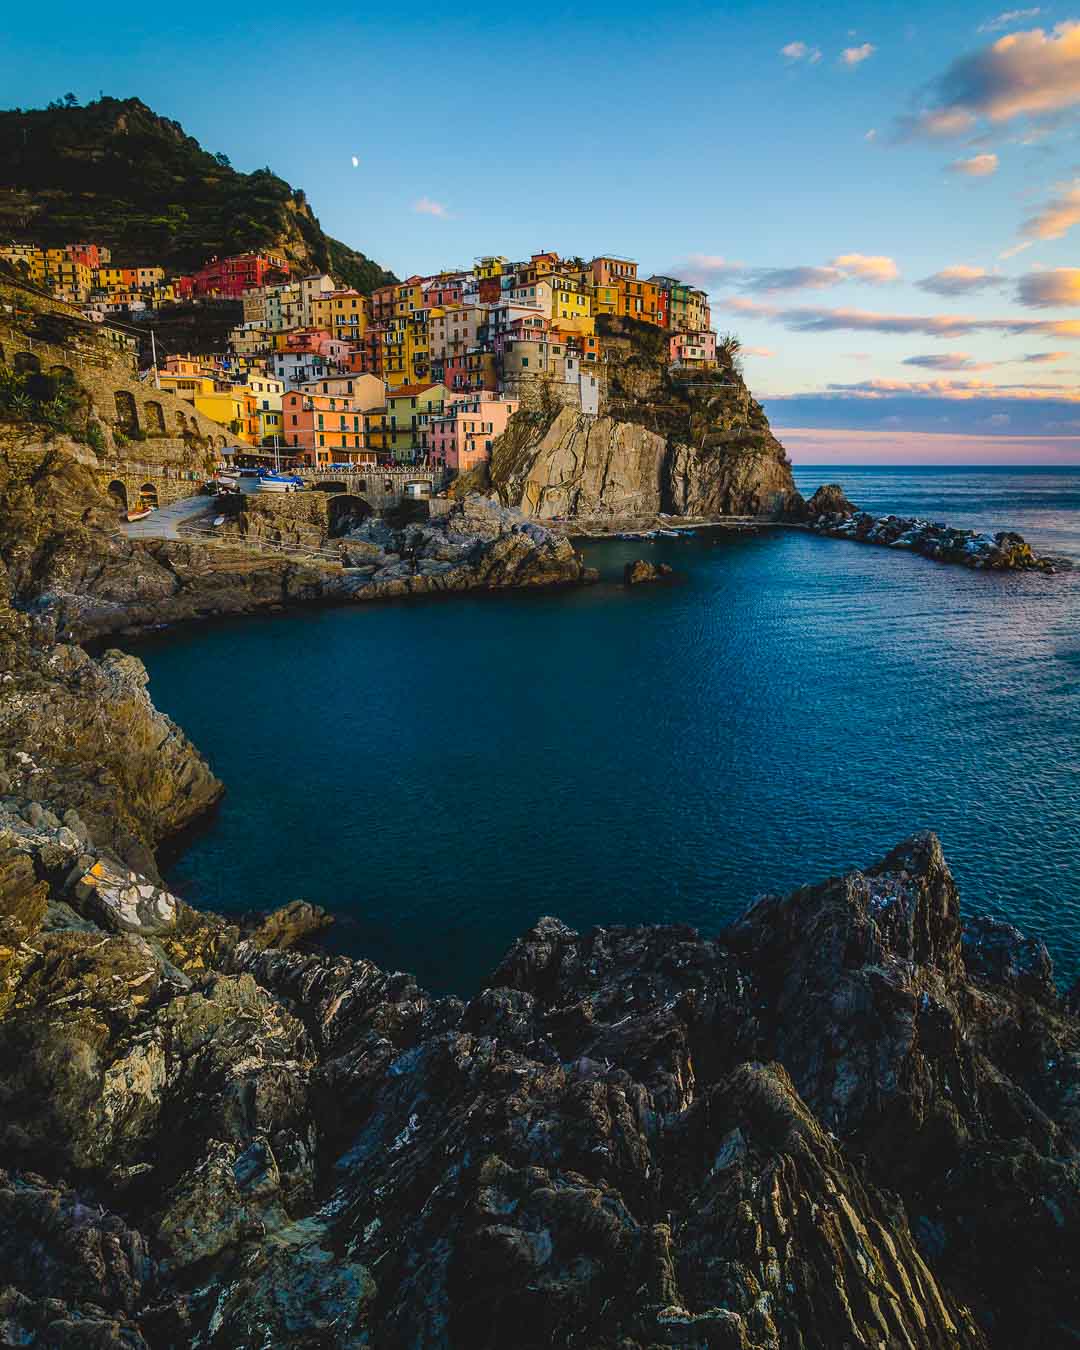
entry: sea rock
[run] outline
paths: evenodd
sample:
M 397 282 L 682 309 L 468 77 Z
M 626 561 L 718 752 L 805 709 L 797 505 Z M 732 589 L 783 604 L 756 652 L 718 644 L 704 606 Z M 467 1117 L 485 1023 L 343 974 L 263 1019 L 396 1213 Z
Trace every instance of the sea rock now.
M 284 950 L 293 946 L 305 937 L 324 930 L 333 924 L 333 917 L 325 909 L 300 900 L 295 900 L 269 914 L 251 935 L 250 941 L 258 949 L 273 947 Z
M 673 575 L 673 569 L 670 565 L 663 563 L 654 563 L 643 559 L 639 559 L 625 564 L 623 574 L 624 585 L 631 586 L 664 579 Z
M 811 530 L 821 534 L 918 553 L 938 561 L 957 564 L 980 570 L 1018 570 L 1054 573 L 1057 567 L 1052 559 L 1036 555 L 1020 535 L 1012 532 L 990 533 L 955 529 L 939 523 L 892 515 L 877 517 L 862 511 L 840 510 L 826 512 L 807 519 Z

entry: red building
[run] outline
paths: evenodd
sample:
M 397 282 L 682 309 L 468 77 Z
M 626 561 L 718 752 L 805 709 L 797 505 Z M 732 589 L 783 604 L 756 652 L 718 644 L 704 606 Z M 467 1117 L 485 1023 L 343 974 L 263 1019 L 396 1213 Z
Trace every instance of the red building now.
M 212 295 L 230 298 L 240 298 L 245 290 L 253 289 L 288 277 L 289 269 L 287 261 L 279 256 L 250 253 L 220 259 L 213 258 L 193 275 L 193 292 L 195 296 Z

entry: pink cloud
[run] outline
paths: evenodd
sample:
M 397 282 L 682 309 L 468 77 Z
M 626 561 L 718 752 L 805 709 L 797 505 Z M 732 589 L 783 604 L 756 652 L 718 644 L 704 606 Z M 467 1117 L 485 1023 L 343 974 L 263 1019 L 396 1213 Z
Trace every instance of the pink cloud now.
M 899 275 L 898 267 L 892 258 L 882 255 L 865 255 L 854 251 L 834 258 L 831 265 L 842 271 L 850 278 L 873 282 L 886 282 L 898 279 Z
M 1019 279 L 1017 286 L 1017 300 L 1028 307 L 1044 308 L 1064 306 L 1075 307 L 1080 305 L 1080 268 L 1056 268 L 1028 273 Z
M 999 124 L 1021 116 L 1042 116 L 1080 105 L 1080 22 L 1070 20 L 1059 23 L 1050 31 L 1039 28 L 1008 34 L 986 46 L 955 60 L 935 83 L 936 99 L 930 107 L 913 116 L 901 119 L 902 135 L 956 135 L 970 128 L 980 118 Z
M 858 46 L 846 48 L 841 52 L 840 61 L 848 67 L 855 67 L 869 58 L 877 50 L 873 44 L 867 42 Z
M 1003 285 L 1003 279 L 983 269 L 959 264 L 945 268 L 915 283 L 920 289 L 942 296 L 957 296 L 997 288 Z
M 1018 318 L 982 318 L 958 315 L 896 315 L 848 308 L 806 307 L 782 308 L 737 297 L 727 302 L 728 308 L 747 315 L 775 320 L 790 330 L 806 332 L 851 331 L 925 335 L 946 338 L 978 332 L 992 332 L 1015 335 L 1040 335 L 1074 339 L 1080 337 L 1080 320 L 1033 320 Z
M 951 162 L 947 167 L 950 173 L 972 177 L 986 177 L 995 173 L 999 164 L 998 156 L 994 153 L 982 153 L 966 159 L 959 159 Z
M 412 208 L 415 213 L 424 214 L 443 219 L 449 218 L 449 212 L 445 204 L 431 199 L 425 196 L 414 202 Z
M 1059 184 L 1057 188 L 1058 195 L 1024 223 L 1021 234 L 1040 239 L 1055 239 L 1063 237 L 1073 226 L 1080 222 L 1080 179 L 1075 179 L 1070 183 Z M 1019 252 L 1026 245 L 1017 245 L 1010 253 Z
M 791 459 L 798 464 L 840 464 L 857 465 L 869 462 L 927 464 L 1026 464 L 1065 465 L 1080 464 L 1080 435 L 1052 436 L 997 435 L 990 438 L 974 434 L 879 430 L 784 427 L 774 417 L 773 425 L 780 435 Z

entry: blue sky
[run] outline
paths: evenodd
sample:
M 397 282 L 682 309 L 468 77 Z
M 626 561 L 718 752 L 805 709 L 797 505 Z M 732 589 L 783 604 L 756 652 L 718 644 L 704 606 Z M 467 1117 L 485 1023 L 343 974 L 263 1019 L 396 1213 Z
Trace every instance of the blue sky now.
M 44 25 L 26 8 L 10 17 L 0 68 L 7 104 L 34 107 L 64 93 L 137 95 L 243 169 L 268 165 L 306 191 L 325 228 L 402 274 L 464 264 L 480 253 L 621 252 L 652 270 L 695 276 L 711 290 L 715 325 L 743 339 L 747 377 L 796 457 L 1080 462 L 1080 15 L 1054 5 L 1002 11 L 989 4 L 679 6 L 678 12 L 640 5 L 471 6 L 433 14 L 386 6 L 276 13 L 250 6 L 158 11 L 134 34 L 130 8 L 107 1 L 91 9 L 60 2 Z

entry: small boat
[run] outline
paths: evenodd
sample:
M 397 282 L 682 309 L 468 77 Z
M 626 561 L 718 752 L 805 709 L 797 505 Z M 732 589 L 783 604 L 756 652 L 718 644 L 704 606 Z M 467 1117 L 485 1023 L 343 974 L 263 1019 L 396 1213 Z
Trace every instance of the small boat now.
M 217 515 L 212 522 L 214 527 L 219 527 L 225 523 L 226 517 L 223 515 Z
M 154 508 L 150 506 L 136 510 L 131 510 L 126 513 L 126 520 L 129 522 L 135 522 L 146 518 L 151 514 Z
M 269 473 L 260 476 L 257 485 L 257 490 L 261 492 L 284 492 L 299 491 L 304 485 L 303 479 L 295 475 Z
M 239 471 L 231 470 L 225 470 L 216 473 L 216 481 L 220 483 L 231 484 L 238 484 L 240 476 Z
M 667 529 L 661 529 L 656 532 L 660 537 L 669 538 L 678 538 L 680 532 L 675 530 Z

